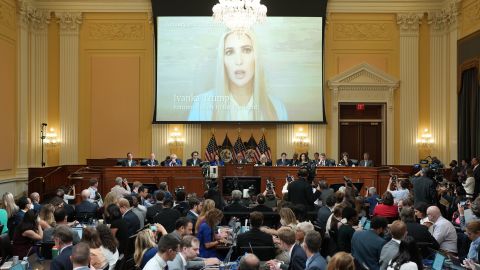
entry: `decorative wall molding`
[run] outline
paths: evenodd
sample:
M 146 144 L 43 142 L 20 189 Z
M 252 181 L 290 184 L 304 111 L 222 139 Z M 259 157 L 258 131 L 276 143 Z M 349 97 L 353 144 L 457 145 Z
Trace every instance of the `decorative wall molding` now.
M 423 13 L 409 13 L 405 14 L 397 14 L 397 23 L 399 26 L 401 31 L 405 32 L 407 31 L 411 31 L 415 33 L 417 33 L 419 29 L 419 26 L 423 17 Z
M 76 31 L 77 35 L 79 30 L 80 25 L 82 22 L 82 13 L 78 12 L 73 13 L 67 12 L 56 12 L 55 15 L 58 19 L 57 22 L 59 23 L 61 32 L 65 33 L 66 30 L 74 31 L 74 34 Z
M 88 39 L 93 40 L 110 40 L 114 41 L 131 40 L 144 40 L 145 36 L 145 25 L 142 23 L 91 23 L 88 27 Z
M 383 164 L 394 164 L 394 129 L 395 125 L 394 120 L 394 90 L 399 87 L 399 81 L 392 76 L 367 63 L 363 63 L 353 67 L 342 73 L 331 78 L 328 82 L 328 86 L 332 92 L 332 119 L 330 124 L 332 125 L 332 152 L 330 156 L 336 157 L 339 156 L 339 103 L 346 102 L 366 102 L 385 103 L 387 108 L 386 113 L 386 140 L 383 144 Z
M 391 34 L 392 30 L 388 24 L 382 23 L 336 23 L 334 26 L 334 40 L 340 41 L 357 40 L 380 41 L 386 41 L 391 39 Z
M 447 6 L 441 9 L 428 12 L 428 22 L 434 30 L 443 30 L 447 27 L 453 24 L 456 24 L 458 15 L 458 9 L 460 1 L 458 0 L 449 1 Z
M 7 3 L 0 1 L 0 25 L 3 25 L 11 29 L 15 29 L 15 11 L 16 13 L 15 7 L 7 4 Z

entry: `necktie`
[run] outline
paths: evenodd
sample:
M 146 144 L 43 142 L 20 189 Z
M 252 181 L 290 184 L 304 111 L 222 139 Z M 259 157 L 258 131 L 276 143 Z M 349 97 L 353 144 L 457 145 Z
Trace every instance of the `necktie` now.
M 165 265 L 164 270 L 168 270 L 169 268 L 168 269 L 168 265 L 169 264 Z

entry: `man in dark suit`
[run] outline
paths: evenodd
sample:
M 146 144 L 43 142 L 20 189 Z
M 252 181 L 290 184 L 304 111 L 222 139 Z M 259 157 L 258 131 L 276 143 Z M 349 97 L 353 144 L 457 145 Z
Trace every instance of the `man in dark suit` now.
M 259 194 L 257 197 L 257 204 L 259 204 L 252 208 L 252 211 L 265 212 L 273 212 L 273 210 L 272 208 L 265 205 L 266 199 L 264 195 L 263 194 Z
M 325 201 L 323 206 L 318 210 L 317 217 L 317 221 L 322 230 L 322 233 L 325 233 L 326 225 L 329 218 L 333 212 L 334 207 L 336 202 L 336 198 L 334 194 L 331 194 Z
M 319 160 L 317 164 L 316 163 L 317 167 L 321 167 L 331 166 L 335 165 L 330 163 L 332 162 L 328 159 L 327 158 L 325 153 L 321 153 L 319 157 Z
M 173 207 L 173 201 L 170 199 L 165 199 L 163 205 L 164 208 L 153 218 L 153 222 L 161 224 L 166 230 L 169 234 L 175 230 L 175 224 L 177 219 L 181 217 L 181 214 L 176 210 L 172 209 Z
M 191 220 L 195 228 L 195 224 L 196 224 L 198 219 L 198 215 L 200 214 L 202 206 L 201 202 L 196 198 L 190 198 L 188 201 L 190 209 L 187 214 L 186 217 L 190 220 Z M 193 234 L 196 235 L 195 229 L 194 227 L 193 229 Z
M 436 191 L 436 187 L 435 183 L 433 179 L 434 173 L 430 168 L 424 168 L 415 175 L 416 177 L 412 179 L 414 198 L 414 203 L 424 202 L 430 205 L 433 205 L 436 199 L 437 192 Z
M 373 160 L 370 160 L 369 157 L 369 152 L 368 154 L 367 152 L 363 154 L 363 160 L 360 161 L 358 166 L 361 167 L 374 167 L 374 165 Z
M 129 237 L 133 235 L 140 229 L 141 229 L 140 224 L 140 220 L 136 214 L 132 211 L 129 200 L 123 198 L 121 199 L 120 199 L 118 203 L 120 208 L 120 212 L 122 213 L 122 218 L 124 219 L 128 226 L 128 235 Z
M 33 209 L 37 214 L 39 213 L 42 206 L 40 203 L 40 196 L 38 192 L 32 192 L 30 195 L 30 199 L 33 205 Z
M 427 258 L 432 253 L 431 249 L 435 250 L 439 250 L 440 247 L 438 242 L 428 230 L 426 226 L 416 222 L 415 211 L 413 207 L 403 207 L 400 213 L 400 219 L 406 223 L 407 229 L 407 234 L 411 236 L 416 239 L 417 243 L 426 243 L 430 244 L 430 248 L 425 246 L 419 248 L 422 254 L 422 257 Z
M 127 159 L 122 161 L 122 166 L 125 167 L 132 167 L 137 166 L 137 164 L 135 160 L 133 160 L 133 154 L 130 152 L 128 152 L 127 155 Z
M 51 270 L 73 270 L 72 260 L 71 262 L 70 257 L 72 255 L 73 235 L 73 231 L 66 225 L 58 225 L 55 229 L 53 234 L 53 238 L 57 247 L 58 247 L 59 255 L 52 260 L 50 267 Z
M 157 159 L 156 161 L 155 153 L 151 153 L 149 158 L 148 160 L 144 160 L 142 163 L 143 166 L 148 166 L 150 167 L 159 166 L 159 163 Z
M 250 213 L 250 227 L 251 225 L 250 231 L 243 233 L 238 235 L 237 240 L 237 246 L 241 248 L 243 247 L 256 246 L 267 246 L 274 247 L 273 239 L 271 235 L 260 230 L 260 228 L 263 224 L 264 217 L 262 213 L 257 211 L 253 211 L 255 212 Z
M 202 161 L 199 157 L 199 155 L 198 151 L 195 151 L 191 153 L 191 158 L 186 160 L 186 166 L 200 166 L 200 165 Z
M 327 269 L 327 265 L 326 260 L 319 254 L 322 241 L 322 238 L 319 232 L 313 231 L 309 231 L 305 236 L 302 246 L 306 254 L 307 258 L 305 270 L 323 270 Z
M 272 162 L 269 160 L 268 159 L 266 155 L 265 154 L 261 154 L 260 157 L 259 161 L 256 164 L 256 166 L 272 166 Z
M 308 170 L 305 168 L 301 168 L 298 172 L 298 178 L 291 182 L 288 186 L 288 200 L 295 205 L 303 207 L 308 211 L 308 210 L 313 208 L 314 204 L 313 190 L 307 179 L 308 175 Z
M 382 236 L 387 228 L 388 222 L 386 218 L 382 217 L 374 217 L 371 222 L 371 229 L 363 231 L 356 231 L 353 236 L 351 242 L 352 249 L 352 253 L 353 257 L 357 259 L 360 264 L 365 264 L 369 269 L 374 270 L 379 270 L 380 266 L 379 262 L 382 248 L 386 241 L 382 237 Z
M 82 202 L 75 206 L 76 216 L 77 220 L 81 222 L 85 222 L 89 220 L 87 219 L 94 218 L 94 219 L 97 217 L 98 205 L 89 201 L 90 195 L 90 190 L 86 189 L 81 192 L 81 194 Z
M 479 161 L 477 157 L 473 157 L 471 161 L 471 165 L 473 169 L 473 175 L 475 180 L 474 197 L 475 198 L 477 197 L 480 192 L 480 170 Z
M 236 162 L 234 163 L 239 164 L 247 164 L 248 162 L 244 157 L 242 153 L 238 153 L 236 156 Z
M 156 201 L 157 202 L 153 205 L 147 208 L 146 219 L 148 223 L 153 223 L 153 220 L 156 215 L 158 215 L 163 208 L 163 202 L 165 195 L 164 191 L 158 190 L 155 195 Z
M 231 204 L 226 206 L 224 209 L 225 212 L 245 212 L 249 210 L 248 208 L 244 206 L 241 202 L 242 196 L 242 192 L 238 190 L 233 190 L 231 194 L 232 199 L 232 203 Z
M 279 166 L 289 166 L 291 165 L 290 160 L 287 159 L 287 155 L 284 151 L 281 155 L 281 158 L 276 161 L 276 165 Z
M 278 230 L 279 246 L 281 249 L 289 253 L 290 257 L 290 261 L 289 264 L 282 263 L 276 260 L 267 261 L 267 265 L 272 269 L 279 270 L 277 269 L 288 270 L 304 270 L 306 265 L 307 257 L 305 251 L 299 246 L 301 245 L 296 244 L 295 233 L 291 228 L 287 227 L 283 227 Z
M 190 209 L 190 205 L 189 204 L 186 200 L 186 193 L 184 188 L 179 188 L 175 190 L 175 196 L 176 200 L 175 204 L 176 204 L 173 209 L 179 211 L 182 216 L 186 216 L 186 215 Z

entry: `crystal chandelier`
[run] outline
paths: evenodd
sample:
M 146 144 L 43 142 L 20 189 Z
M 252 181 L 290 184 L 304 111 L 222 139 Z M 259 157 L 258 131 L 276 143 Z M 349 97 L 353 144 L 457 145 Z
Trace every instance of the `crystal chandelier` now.
M 254 24 L 264 22 L 266 18 L 267 9 L 265 5 L 260 4 L 260 0 L 219 0 L 219 3 L 215 5 L 212 9 L 213 13 L 213 17 L 215 21 L 223 23 L 231 30 L 247 30 L 251 28 Z

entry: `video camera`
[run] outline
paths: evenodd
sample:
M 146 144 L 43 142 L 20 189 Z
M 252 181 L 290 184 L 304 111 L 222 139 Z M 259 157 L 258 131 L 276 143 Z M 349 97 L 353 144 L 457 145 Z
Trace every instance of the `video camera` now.
M 275 188 L 275 183 L 272 181 L 268 179 L 266 181 L 266 187 L 267 191 L 273 191 Z
M 175 194 L 176 194 L 181 191 L 185 192 L 185 187 L 183 186 L 177 186 L 174 190 Z

